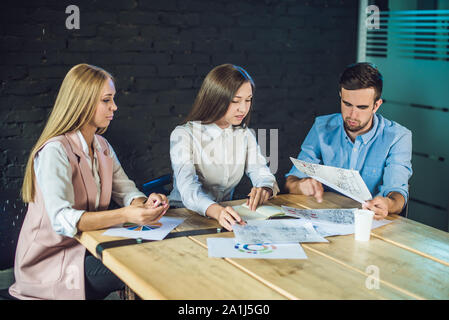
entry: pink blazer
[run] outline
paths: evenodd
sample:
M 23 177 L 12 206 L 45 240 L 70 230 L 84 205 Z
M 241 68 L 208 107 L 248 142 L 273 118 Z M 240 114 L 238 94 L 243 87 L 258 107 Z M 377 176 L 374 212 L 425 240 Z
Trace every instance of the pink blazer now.
M 57 234 L 53 229 L 43 201 L 42 194 L 37 182 L 35 182 L 35 201 L 29 203 L 28 210 L 19 236 L 15 258 L 14 272 L 16 282 L 8 289 L 11 295 L 20 299 L 85 299 L 84 272 L 84 264 L 85 248 L 75 239 Z M 55 137 L 46 142 L 59 141 L 63 144 L 72 168 L 72 179 L 75 196 L 75 203 L 74 208 L 80 210 L 95 211 L 95 203 L 97 190 L 94 178 L 81 146 L 81 142 L 75 132 L 71 132 Z M 103 152 L 95 150 L 97 154 L 101 184 L 101 192 L 98 210 L 106 210 L 110 202 L 112 189 L 113 161 L 109 154 L 109 148 L 105 139 L 97 134 Z

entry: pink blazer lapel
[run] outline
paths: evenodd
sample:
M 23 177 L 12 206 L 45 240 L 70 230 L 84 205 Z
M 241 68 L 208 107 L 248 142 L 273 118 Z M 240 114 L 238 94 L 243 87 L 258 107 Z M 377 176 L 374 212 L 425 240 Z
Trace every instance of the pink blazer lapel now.
M 65 135 L 70 143 L 73 151 L 78 157 L 79 165 L 83 182 L 87 191 L 88 205 L 89 211 L 95 211 L 95 205 L 97 193 L 97 189 L 95 181 L 92 172 L 88 163 L 85 155 L 82 149 L 81 141 L 80 140 L 76 133 L 77 132 L 70 132 L 65 134 Z
M 96 152 L 99 165 L 99 174 L 101 182 L 101 190 L 99 207 L 103 210 L 106 210 L 108 207 L 110 202 L 112 189 L 113 165 L 113 159 L 110 153 L 108 145 L 106 141 L 102 136 L 96 135 L 97 139 L 101 146 L 101 152 Z

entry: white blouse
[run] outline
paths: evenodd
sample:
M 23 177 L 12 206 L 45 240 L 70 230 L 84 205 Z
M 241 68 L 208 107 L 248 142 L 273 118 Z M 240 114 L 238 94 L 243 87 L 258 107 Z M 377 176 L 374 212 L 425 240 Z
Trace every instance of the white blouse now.
M 67 155 L 62 143 L 57 141 L 53 141 L 45 145 L 36 156 L 34 160 L 34 168 L 37 181 L 42 193 L 45 207 L 50 219 L 52 226 L 56 233 L 69 237 L 73 237 L 77 232 L 76 226 L 78 222 L 85 210 L 79 210 L 72 208 L 75 203 L 73 186 L 71 178 L 72 176 L 72 169 Z M 127 206 L 131 203 L 133 199 L 146 196 L 136 188 L 135 183 L 129 179 L 121 166 L 119 161 L 113 149 L 108 143 L 110 154 L 113 159 L 112 199 L 120 206 Z M 101 188 L 101 183 L 98 171 L 98 159 L 94 151 L 94 164 L 92 168 L 92 160 L 89 155 L 89 150 L 86 142 L 80 131 L 76 132 L 82 144 L 82 149 L 93 174 L 97 188 L 97 194 L 95 207 L 98 208 Z M 103 149 L 94 135 L 93 145 L 100 153 Z
M 254 135 L 248 128 L 234 127 L 230 126 L 224 129 L 213 123 L 205 125 L 195 121 L 176 127 L 170 135 L 170 155 L 173 172 L 173 189 L 169 197 L 171 201 L 181 201 L 186 208 L 204 215 L 209 206 L 217 202 L 231 200 L 235 188 L 245 173 L 251 180 L 254 187 L 267 187 L 273 190 L 273 197 L 278 193 L 279 189 L 274 176 L 267 166 L 267 162 L 261 152 Z

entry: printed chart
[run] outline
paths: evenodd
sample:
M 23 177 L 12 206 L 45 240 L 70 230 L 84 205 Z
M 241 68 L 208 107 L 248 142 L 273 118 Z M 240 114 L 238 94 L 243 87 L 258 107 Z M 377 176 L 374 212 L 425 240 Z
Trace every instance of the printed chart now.
M 303 249 L 299 243 L 279 244 L 262 243 L 256 244 L 247 244 L 236 242 L 236 238 L 207 238 L 208 253 L 209 257 L 220 258 L 233 258 L 256 259 L 308 259 Z
M 250 254 L 258 254 L 260 255 L 272 253 L 273 251 L 277 249 L 275 245 L 271 244 L 242 244 L 239 243 L 235 244 L 234 248 L 240 252 L 242 252 Z
M 132 223 L 125 223 L 124 225 L 123 223 L 123 228 L 125 228 L 132 231 L 148 231 L 160 228 L 162 225 L 161 223 L 157 223 L 150 225 L 140 225 Z
M 131 238 L 140 238 L 150 240 L 161 240 L 165 238 L 167 234 L 185 220 L 182 218 L 162 217 L 158 222 L 148 225 L 140 225 L 132 223 L 126 223 L 122 225 L 108 229 L 103 235 Z

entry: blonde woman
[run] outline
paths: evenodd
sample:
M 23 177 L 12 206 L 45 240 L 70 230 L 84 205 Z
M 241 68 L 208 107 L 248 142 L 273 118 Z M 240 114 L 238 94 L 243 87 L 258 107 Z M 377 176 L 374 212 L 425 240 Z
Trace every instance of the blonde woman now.
M 252 211 L 271 197 L 276 195 L 279 191 L 275 178 L 269 169 L 253 134 L 248 127 L 255 87 L 254 82 L 248 73 L 243 68 L 230 64 L 225 64 L 216 67 L 210 71 L 204 80 L 192 108 L 183 125 L 177 126 L 173 131 L 170 138 L 170 154 L 173 171 L 173 190 L 169 197 L 173 204 L 183 206 L 198 213 L 216 219 L 225 229 L 232 230 L 232 225 L 244 223 L 236 211 L 230 206 L 224 207 L 218 203 L 232 199 L 234 190 L 245 173 L 251 179 L 253 186 L 248 195 L 247 203 Z
M 113 77 L 103 69 L 85 64 L 78 64 L 70 70 L 63 81 L 54 106 L 43 132 L 31 152 L 27 165 L 22 190 L 23 201 L 29 203 L 27 213 L 20 234 L 17 247 L 14 270 L 16 282 L 8 289 L 11 295 L 20 299 L 102 299 L 110 293 L 123 288 L 124 284 L 98 260 L 86 252 L 85 248 L 73 238 L 78 232 L 102 229 L 126 222 L 141 224 L 150 224 L 159 220 L 169 207 L 167 198 L 160 194 L 151 194 L 148 199 L 136 187 L 123 170 L 111 146 L 101 135 L 109 125 L 117 108 L 114 101 L 115 90 Z M 111 198 L 120 205 L 121 209 L 107 210 Z

